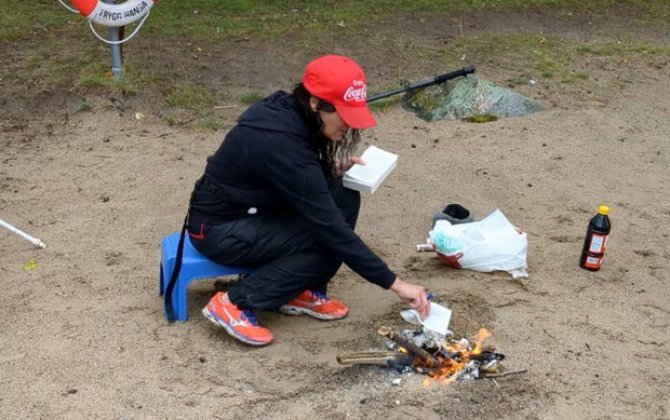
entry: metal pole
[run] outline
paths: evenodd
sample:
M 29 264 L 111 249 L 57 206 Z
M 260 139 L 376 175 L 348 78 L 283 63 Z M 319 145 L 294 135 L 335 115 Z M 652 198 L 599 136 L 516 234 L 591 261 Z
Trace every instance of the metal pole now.
M 110 44 L 112 61 L 111 73 L 114 78 L 120 78 L 122 74 L 122 63 L 121 44 Z M 119 27 L 110 27 L 108 30 L 108 39 L 111 41 L 119 41 Z
M 426 80 L 410 84 L 403 87 L 378 94 L 368 97 L 366 101 L 368 103 L 394 95 L 405 92 L 432 85 L 440 84 L 457 77 L 464 77 L 475 72 L 475 68 L 472 66 L 468 66 L 461 69 L 437 76 L 431 79 Z
M 123 68 L 122 61 L 122 48 L 121 44 L 110 44 L 111 51 L 112 65 L 111 70 L 112 76 L 117 79 L 121 77 Z M 112 42 L 118 42 L 120 39 L 120 27 L 108 27 L 108 40 Z M 117 0 L 103 0 L 107 3 L 116 4 Z

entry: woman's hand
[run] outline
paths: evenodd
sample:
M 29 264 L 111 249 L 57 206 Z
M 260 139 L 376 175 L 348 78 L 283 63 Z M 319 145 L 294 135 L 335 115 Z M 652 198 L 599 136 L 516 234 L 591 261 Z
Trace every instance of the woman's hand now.
M 343 163 L 339 161 L 335 161 L 335 170 L 336 176 L 343 176 L 346 171 L 351 168 L 355 164 L 359 164 L 364 165 L 367 163 L 361 157 L 353 156 L 348 159 L 348 162 Z
M 399 298 L 409 305 L 413 309 L 417 310 L 422 320 L 428 316 L 430 311 L 430 305 L 425 288 L 419 285 L 407 283 L 396 277 L 396 279 L 389 289 L 397 294 Z

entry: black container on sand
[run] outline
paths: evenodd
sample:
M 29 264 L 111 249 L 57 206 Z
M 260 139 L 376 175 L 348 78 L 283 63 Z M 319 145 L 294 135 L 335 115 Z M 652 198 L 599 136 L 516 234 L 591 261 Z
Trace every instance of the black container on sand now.
M 466 223 L 473 222 L 474 218 L 470 211 L 464 207 L 459 204 L 447 204 L 443 210 L 439 212 L 434 214 L 433 219 L 433 228 L 438 220 L 446 220 L 453 224 Z
M 583 248 L 579 264 L 580 267 L 590 271 L 597 271 L 601 267 L 605 251 L 607 239 L 610 232 L 611 226 L 608 214 L 610 209 L 605 204 L 598 207 L 598 213 L 592 217 L 589 223 Z

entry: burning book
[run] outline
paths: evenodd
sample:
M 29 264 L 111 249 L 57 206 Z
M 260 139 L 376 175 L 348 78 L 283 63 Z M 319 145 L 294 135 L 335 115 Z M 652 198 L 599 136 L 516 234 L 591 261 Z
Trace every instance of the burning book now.
M 378 328 L 378 333 L 390 340 L 388 344 L 388 351 L 380 352 L 364 352 L 339 354 L 337 358 L 338 362 L 343 365 L 366 364 L 383 365 L 403 371 L 415 371 L 426 375 L 430 378 L 448 382 L 487 378 L 495 378 L 525 371 L 505 371 L 501 362 L 505 358 L 504 354 L 496 352 L 494 347 L 482 345 L 491 334 L 487 329 L 481 329 L 473 339 L 445 337 L 426 331 L 404 330 L 399 333 L 385 326 Z

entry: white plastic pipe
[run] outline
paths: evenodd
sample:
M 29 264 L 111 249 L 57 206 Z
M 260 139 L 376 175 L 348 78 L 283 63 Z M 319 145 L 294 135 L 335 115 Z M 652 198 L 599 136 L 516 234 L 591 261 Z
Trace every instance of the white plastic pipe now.
M 46 248 L 46 245 L 40 240 L 36 238 L 31 236 L 19 229 L 0 219 L 0 225 L 10 231 L 22 237 L 30 242 L 36 246 L 42 248 Z

